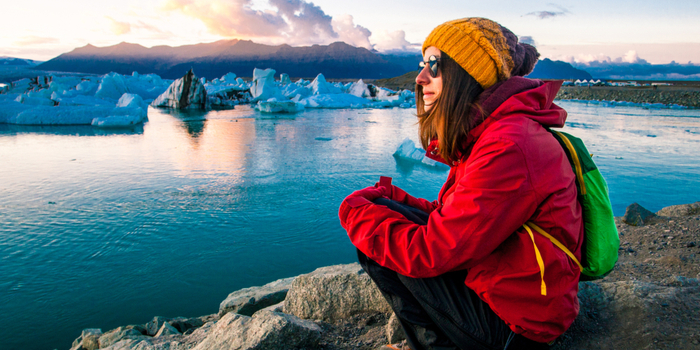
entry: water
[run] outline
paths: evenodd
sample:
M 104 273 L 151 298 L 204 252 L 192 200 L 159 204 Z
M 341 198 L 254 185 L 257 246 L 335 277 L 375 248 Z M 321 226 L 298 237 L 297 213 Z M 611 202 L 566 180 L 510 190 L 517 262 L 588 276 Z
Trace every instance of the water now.
M 150 109 L 148 124 L 129 130 L 103 131 L 88 127 L 22 127 L 0 124 L 0 313 L 2 349 L 67 349 L 83 328 L 102 328 L 104 332 L 121 325 L 145 323 L 155 315 L 193 317 L 217 312 L 219 303 L 234 290 L 308 272 L 318 267 L 355 261 L 355 253 L 337 219 L 338 204 L 351 191 L 374 184 L 380 175 L 393 176 L 395 184 L 420 197 L 434 199 L 448 173 L 395 160 L 391 155 L 406 136 L 418 141 L 414 110 L 308 110 L 293 116 L 264 116 L 243 106 L 234 110 L 203 113 L 168 113 Z M 616 215 L 622 215 L 626 206 L 635 201 L 653 211 L 669 205 L 699 201 L 700 111 L 654 110 L 626 107 L 609 107 L 563 102 L 570 115 L 566 130 L 584 139 L 608 181 Z

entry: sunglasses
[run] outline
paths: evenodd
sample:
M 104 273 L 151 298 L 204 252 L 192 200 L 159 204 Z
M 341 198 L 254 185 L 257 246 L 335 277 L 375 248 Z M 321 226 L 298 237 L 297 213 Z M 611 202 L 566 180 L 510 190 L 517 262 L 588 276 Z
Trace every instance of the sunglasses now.
M 423 61 L 419 62 L 419 70 L 423 70 L 426 66 L 429 66 L 429 72 L 431 77 L 433 78 L 437 77 L 438 72 L 438 68 L 439 58 L 434 55 L 431 55 L 428 59 L 428 61 Z

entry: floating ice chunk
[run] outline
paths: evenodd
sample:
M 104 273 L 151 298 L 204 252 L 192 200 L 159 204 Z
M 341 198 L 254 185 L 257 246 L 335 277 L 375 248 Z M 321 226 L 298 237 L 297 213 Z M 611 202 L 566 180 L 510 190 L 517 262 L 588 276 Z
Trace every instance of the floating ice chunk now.
M 115 107 L 123 107 L 140 108 L 146 111 L 148 106 L 140 96 L 135 94 L 124 93 L 120 98 Z
M 54 107 L 48 106 L 38 106 L 28 109 L 8 118 L 7 123 L 25 125 L 90 125 L 93 119 L 110 115 L 114 108 L 113 106 L 106 107 L 104 106 L 59 106 Z
M 85 95 L 78 95 L 73 97 L 61 97 L 57 100 L 60 106 L 107 106 L 114 107 L 114 103 L 109 101 L 97 98 L 97 97 Z
M 191 70 L 181 78 L 173 82 L 168 89 L 150 104 L 155 107 L 166 107 L 180 109 L 206 109 L 207 105 L 207 92 L 205 87 Z
M 36 108 L 35 106 L 27 105 L 17 102 L 8 98 L 7 100 L 1 99 L 0 100 L 2 103 L 2 108 L 0 108 L 0 123 L 10 123 L 10 119 L 15 117 L 19 114 L 29 109 Z
M 327 82 L 323 74 L 319 73 L 315 79 L 309 86 L 311 88 L 313 95 L 330 94 L 338 94 L 342 93 L 342 90 L 333 84 Z
M 40 106 L 53 106 L 57 103 L 49 98 L 41 97 L 34 97 L 22 94 L 18 96 L 14 101 L 27 105 Z
M 225 75 L 221 77 L 221 81 L 229 84 L 233 84 L 236 83 L 236 79 L 237 77 L 235 73 L 230 72 Z
M 397 94 L 395 91 L 386 88 L 380 87 L 376 87 L 377 91 L 375 97 L 377 99 L 381 100 L 385 100 L 390 98 Z
M 143 122 L 143 117 L 136 115 L 114 115 L 116 116 L 111 116 L 94 118 L 91 123 L 92 126 L 101 127 L 124 127 L 133 126 L 139 124 Z
M 267 113 L 295 113 L 300 111 L 304 109 L 304 104 L 292 101 L 279 101 L 272 99 L 268 101 L 259 101 L 256 107 L 260 112 Z
M 447 165 L 436 161 L 425 156 L 425 151 L 421 148 L 416 147 L 414 143 L 410 138 L 405 138 L 399 146 L 396 151 L 393 155 L 394 157 L 402 159 L 432 167 L 443 169 L 450 169 Z
M 311 89 L 307 87 L 299 85 L 296 83 L 292 83 L 285 86 L 282 91 L 282 94 L 288 98 L 296 96 L 305 97 L 310 96 L 312 93 Z
M 355 96 L 360 97 L 367 98 L 371 96 L 370 91 L 367 84 L 364 83 L 362 79 L 361 79 L 356 82 L 351 84 L 347 90 L 347 93 Z
M 95 96 L 99 98 L 117 100 L 125 93 L 129 92 L 127 87 L 123 76 L 113 72 L 103 76 L 101 80 L 100 84 L 95 94 Z
M 252 102 L 261 101 L 266 101 L 272 98 L 284 99 L 284 96 L 279 89 L 278 89 L 274 80 L 274 75 L 276 71 L 273 69 L 266 69 L 264 70 L 255 68 L 253 74 L 253 81 L 250 90 L 253 100 Z
M 320 95 L 313 95 L 303 99 L 299 102 L 304 104 L 308 108 L 327 108 L 331 109 L 350 108 L 356 109 L 359 108 L 366 108 L 372 105 L 369 100 L 349 94 L 322 94 Z
M 280 74 L 280 84 L 284 85 L 291 84 L 291 81 L 289 76 L 287 73 L 284 73 Z

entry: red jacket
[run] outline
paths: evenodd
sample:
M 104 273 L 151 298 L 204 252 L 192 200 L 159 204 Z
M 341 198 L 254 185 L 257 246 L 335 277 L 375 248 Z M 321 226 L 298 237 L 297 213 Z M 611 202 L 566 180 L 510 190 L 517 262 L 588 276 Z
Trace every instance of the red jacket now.
M 579 308 L 577 296 L 580 269 L 566 254 L 547 239 L 535 232 L 533 241 L 521 225 L 531 220 L 565 245 L 580 260 L 583 227 L 573 171 L 561 146 L 543 126 L 563 127 L 567 112 L 551 102 L 562 83 L 546 83 L 518 77 L 514 77 L 487 90 L 479 97 L 485 111 L 494 111 L 481 123 L 472 129 L 467 140 L 469 151 L 454 163 L 436 202 L 414 198 L 395 186 L 390 189 L 392 199 L 417 207 L 430 213 L 427 225 L 418 225 L 404 218 L 401 214 L 367 201 L 343 202 L 339 211 L 340 221 L 355 246 L 374 261 L 403 275 L 415 278 L 433 277 L 454 270 L 468 269 L 466 285 L 477 293 L 512 330 L 535 341 L 548 342 L 562 334 L 576 318 Z M 543 275 L 536 259 L 534 244 L 540 251 L 544 265 Z M 428 151 L 429 157 L 437 144 L 435 140 Z M 542 280 L 546 285 L 546 295 L 541 291 Z

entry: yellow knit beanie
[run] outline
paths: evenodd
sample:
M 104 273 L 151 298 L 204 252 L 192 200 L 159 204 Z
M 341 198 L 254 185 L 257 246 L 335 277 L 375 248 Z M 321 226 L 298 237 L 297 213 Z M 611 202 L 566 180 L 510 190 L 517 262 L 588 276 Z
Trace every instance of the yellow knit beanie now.
M 447 54 L 455 61 L 485 89 L 500 81 L 506 80 L 512 75 L 527 75 L 533 70 L 539 55 L 534 47 L 526 44 L 518 43 L 517 37 L 506 28 L 493 21 L 483 18 L 465 18 L 447 22 L 440 25 L 432 31 L 423 44 L 422 50 L 424 54 L 427 47 L 434 46 Z

